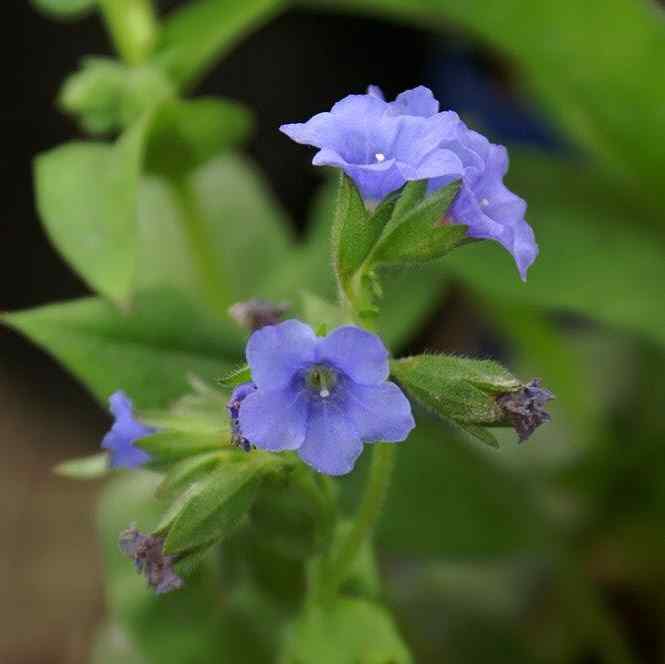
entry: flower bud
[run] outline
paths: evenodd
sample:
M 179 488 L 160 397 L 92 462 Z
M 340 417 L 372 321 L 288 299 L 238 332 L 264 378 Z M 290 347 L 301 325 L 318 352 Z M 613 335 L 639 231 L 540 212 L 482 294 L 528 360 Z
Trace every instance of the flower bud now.
M 497 402 L 504 412 L 505 416 L 511 423 L 519 437 L 519 443 L 527 440 L 539 425 L 551 420 L 551 416 L 544 409 L 547 402 L 555 398 L 553 392 L 541 387 L 541 379 L 535 378 L 519 390 L 499 397 Z
M 544 409 L 544 404 L 553 397 L 552 393 L 540 387 L 540 383 L 537 379 L 525 385 L 496 362 L 485 360 L 478 360 L 442 355 L 421 355 L 391 362 L 391 371 L 411 396 L 425 407 L 439 415 L 452 420 L 463 429 L 490 444 L 497 445 L 495 438 L 481 427 L 513 426 L 522 442 L 542 423 L 551 419 Z
M 180 589 L 185 583 L 173 570 L 174 557 L 163 555 L 164 538 L 143 534 L 133 526 L 121 533 L 119 540 L 119 546 L 124 555 L 133 560 L 137 571 L 146 577 L 149 586 L 153 588 L 157 594 L 161 594 Z
M 283 302 L 279 303 L 275 303 L 265 300 L 254 298 L 244 302 L 239 302 L 231 306 L 228 311 L 230 316 L 242 327 L 255 331 L 269 325 L 275 325 L 281 322 L 283 315 L 289 310 L 289 305 Z

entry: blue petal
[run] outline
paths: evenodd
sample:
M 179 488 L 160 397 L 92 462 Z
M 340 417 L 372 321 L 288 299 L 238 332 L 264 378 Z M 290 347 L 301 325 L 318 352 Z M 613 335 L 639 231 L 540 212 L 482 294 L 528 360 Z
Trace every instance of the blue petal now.
M 370 84 L 368 87 L 367 92 L 368 94 L 377 98 L 381 100 L 385 100 L 385 96 L 384 96 L 383 92 L 379 86 Z
M 127 468 L 133 468 L 141 465 L 150 460 L 149 454 L 133 445 L 136 441 L 155 432 L 153 428 L 143 425 L 134 418 L 132 402 L 123 391 L 116 391 L 109 399 L 110 410 L 115 419 L 114 423 L 110 431 L 103 437 L 101 447 L 110 451 L 110 465 L 114 468 L 122 467 Z
M 259 389 L 276 390 L 287 386 L 295 373 L 304 365 L 313 361 L 315 350 L 318 340 L 312 329 L 300 321 L 294 320 L 288 320 L 275 326 L 267 326 L 253 333 L 248 342 L 246 350 L 246 357 L 251 370 L 252 378 Z
M 350 381 L 345 387 L 345 400 L 344 407 L 347 414 L 354 423 L 354 427 L 364 442 L 382 441 L 387 442 L 400 442 L 406 439 L 415 425 L 410 403 L 399 387 L 390 381 L 377 386 L 364 386 Z
M 391 110 L 397 114 L 425 117 L 430 117 L 439 112 L 439 103 L 435 98 L 431 90 L 423 85 L 401 93 L 390 105 Z
M 386 380 L 389 374 L 389 354 L 380 337 L 354 326 L 343 326 L 336 329 L 320 341 L 317 351 L 317 362 L 329 363 L 336 367 L 357 383 L 369 385 L 377 385 Z
M 259 390 L 246 396 L 240 405 L 239 414 L 239 424 L 241 435 L 258 448 L 270 451 L 294 450 L 300 447 L 305 438 L 307 417 L 308 395 L 306 388 L 299 389 L 291 388 L 277 390 Z
M 353 469 L 355 462 L 362 452 L 363 446 L 361 440 L 350 419 L 337 402 L 325 399 L 313 399 L 311 403 L 305 440 L 297 452 L 301 459 L 321 473 L 332 475 L 344 475 Z

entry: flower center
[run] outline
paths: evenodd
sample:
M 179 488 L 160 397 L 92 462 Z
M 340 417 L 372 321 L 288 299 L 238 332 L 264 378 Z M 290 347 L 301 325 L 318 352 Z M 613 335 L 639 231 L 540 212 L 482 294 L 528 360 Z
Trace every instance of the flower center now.
M 375 158 L 378 163 L 380 163 L 384 162 L 386 158 L 384 153 L 379 152 L 375 154 Z
M 320 397 L 325 398 L 329 397 L 337 382 L 337 373 L 329 367 L 324 365 L 315 365 L 309 369 L 306 375 L 306 384 L 311 390 L 318 393 Z
M 486 198 L 482 198 L 480 202 L 481 207 L 487 207 L 490 205 L 490 201 Z

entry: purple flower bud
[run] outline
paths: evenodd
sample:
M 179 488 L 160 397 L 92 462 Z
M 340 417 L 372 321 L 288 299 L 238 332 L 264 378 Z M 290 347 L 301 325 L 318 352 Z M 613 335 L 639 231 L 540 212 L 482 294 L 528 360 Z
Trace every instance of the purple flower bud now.
M 462 179 L 462 187 L 447 215 L 447 221 L 468 226 L 468 237 L 495 240 L 512 254 L 523 279 L 538 253 L 533 231 L 525 219 L 526 203 L 504 186 L 503 179 L 508 169 L 508 156 L 505 148 L 491 143 L 482 135 L 472 130 L 452 111 L 440 112 L 439 103 L 428 88 L 421 86 L 400 94 L 393 102 L 386 102 L 379 87 L 370 86 L 367 95 L 351 95 L 336 104 L 329 113 L 321 113 L 302 124 L 282 125 L 281 130 L 297 142 L 320 148 L 313 161 L 314 165 L 329 165 L 341 168 L 354 180 L 364 198 L 373 201 L 379 200 L 412 180 L 429 180 L 430 190 L 439 189 L 456 180 Z
M 279 323 L 284 315 L 289 309 L 289 305 L 285 303 L 275 303 L 265 300 L 253 298 L 245 302 L 239 302 L 231 306 L 228 311 L 230 316 L 241 326 L 253 331 L 257 330 L 267 325 L 274 325 Z
M 143 534 L 133 526 L 121 533 L 119 540 L 119 546 L 124 555 L 133 560 L 137 571 L 147 578 L 149 586 L 153 588 L 157 594 L 163 594 L 183 587 L 184 581 L 176 575 L 172 567 L 175 557 L 163 555 L 163 538 Z
M 310 327 L 296 320 L 288 320 L 278 325 L 265 327 L 251 336 L 247 345 L 246 354 L 254 383 L 240 386 L 230 406 L 231 417 L 237 412 L 238 434 L 258 448 L 273 452 L 293 450 L 307 463 L 320 472 L 331 475 L 342 475 L 351 471 L 366 442 L 399 442 L 405 440 L 415 425 L 410 404 L 398 386 L 387 381 L 389 373 L 388 352 L 379 337 L 354 326 L 339 327 L 324 337 L 318 337 Z
M 550 414 L 545 411 L 545 404 L 555 398 L 553 392 L 541 387 L 541 379 L 535 378 L 520 390 L 498 397 L 497 402 L 519 436 L 519 443 L 527 440 L 538 426 L 551 420 Z
M 155 432 L 155 429 L 144 425 L 136 420 L 133 413 L 133 404 L 123 391 L 116 391 L 109 399 L 110 410 L 115 419 L 111 429 L 104 437 L 101 444 L 102 448 L 110 450 L 110 467 L 115 468 L 134 468 L 142 465 L 150 460 L 150 456 L 144 451 L 134 446 L 136 441 Z
M 231 440 L 233 444 L 243 449 L 248 453 L 251 449 L 251 445 L 248 440 L 244 438 L 240 430 L 239 419 L 239 411 L 241 403 L 247 396 L 257 389 L 253 382 L 246 382 L 236 387 L 232 393 L 227 406 L 228 411 L 231 423 Z

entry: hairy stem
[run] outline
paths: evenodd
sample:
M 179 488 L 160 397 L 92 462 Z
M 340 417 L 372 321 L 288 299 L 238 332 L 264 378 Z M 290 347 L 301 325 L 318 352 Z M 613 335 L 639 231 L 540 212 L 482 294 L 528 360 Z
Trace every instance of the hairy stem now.
M 327 597 L 334 597 L 340 586 L 347 577 L 362 546 L 372 534 L 379 517 L 387 496 L 394 462 L 394 447 L 389 444 L 376 444 L 373 448 L 371 466 L 364 494 L 350 530 L 335 551 L 327 570 L 329 577 L 326 584 L 328 593 Z

